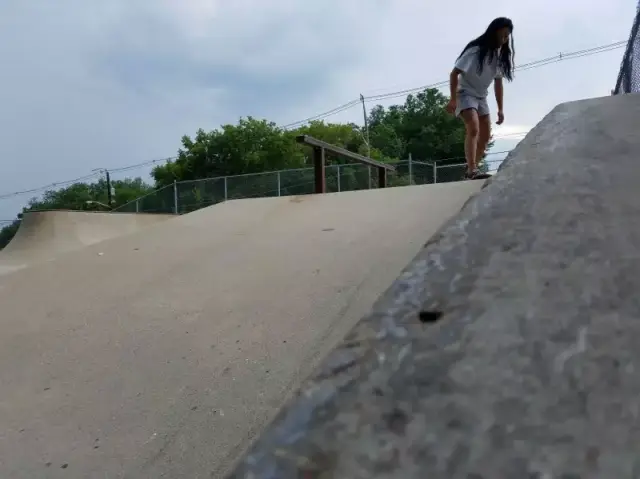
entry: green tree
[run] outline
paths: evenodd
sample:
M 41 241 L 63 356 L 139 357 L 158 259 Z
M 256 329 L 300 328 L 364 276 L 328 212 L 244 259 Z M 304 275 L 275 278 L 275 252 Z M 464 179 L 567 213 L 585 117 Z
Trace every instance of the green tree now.
M 20 219 L 16 219 L 11 223 L 5 226 L 0 229 L 0 250 L 2 249 L 9 243 L 16 233 L 20 225 Z
M 248 117 L 240 119 L 237 125 L 227 124 L 209 132 L 199 129 L 193 138 L 186 135 L 182 137 L 182 147 L 179 151 L 176 159 L 154 168 L 152 175 L 158 187 L 168 185 L 175 181 L 193 181 L 205 178 L 229 177 L 225 180 L 193 183 L 180 192 L 180 202 L 187 211 L 212 204 L 226 199 L 277 195 L 278 191 L 277 177 L 274 173 L 266 174 L 264 172 L 305 167 L 305 155 L 295 142 L 295 135 L 280 128 L 273 122 Z M 237 179 L 236 175 L 247 175 Z
M 427 89 L 415 95 L 409 95 L 406 99 L 404 105 L 394 105 L 387 109 L 381 106 L 374 107 L 369 116 L 371 144 L 389 155 L 399 156 L 405 160 L 410 153 L 414 159 L 425 161 L 441 160 L 445 158 L 464 156 L 464 127 L 461 121 L 446 112 L 445 107 L 449 99 L 437 89 Z
M 404 111 L 402 106 L 394 105 L 386 109 L 382 106 L 378 105 L 370 110 L 368 121 L 370 140 L 372 146 L 380 150 L 384 155 L 399 159 L 408 157 L 405 141 L 403 134 Z
M 106 210 L 108 200 L 107 181 L 103 178 L 93 183 L 76 183 L 58 190 L 46 190 L 40 198 L 32 198 L 24 211 L 65 209 L 74 210 Z M 115 196 L 112 200 L 112 208 L 116 208 L 149 193 L 154 190 L 153 186 L 147 184 L 139 177 L 134 179 L 115 180 L 110 183 L 115 191 Z
M 303 167 L 304 157 L 291 134 L 278 127 L 275 123 L 249 117 L 240 119 L 237 125 L 225 124 L 219 129 L 208 132 L 199 129 L 194 138 L 185 135 L 182 139 L 182 148 L 178 151 L 177 159 L 155 167 L 152 173 L 158 187 L 169 184 L 176 180 L 180 181 L 254 173 L 281 169 Z
M 304 194 L 313 192 L 313 172 L 302 169 L 312 166 L 311 149 L 296 142 L 296 136 L 305 134 L 352 151 L 367 155 L 368 150 L 363 133 L 357 125 L 329 123 L 314 121 L 295 130 L 287 131 L 277 127 L 274 123 L 249 117 L 241 120 L 237 125 L 224 125 L 219 129 L 208 132 L 199 129 L 194 138 L 185 135 L 176 159 L 153 169 L 153 176 L 158 186 L 168 185 L 175 181 L 193 181 L 180 191 L 179 198 L 186 211 L 215 203 L 224 199 L 263 196 Z M 368 185 L 367 168 L 346 167 L 340 170 L 343 188 L 356 188 L 359 184 Z M 328 186 L 330 190 L 337 189 L 337 169 L 329 168 Z M 375 148 L 371 148 L 371 157 L 385 161 L 391 161 Z M 330 158 L 329 165 L 353 162 L 344 158 Z M 224 180 L 195 182 L 199 179 L 228 177 Z

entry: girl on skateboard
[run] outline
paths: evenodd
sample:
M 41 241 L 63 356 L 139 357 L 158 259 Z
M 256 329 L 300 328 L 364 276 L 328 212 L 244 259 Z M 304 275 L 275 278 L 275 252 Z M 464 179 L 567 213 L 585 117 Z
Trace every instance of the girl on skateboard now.
M 514 66 L 513 22 L 507 18 L 501 17 L 492 21 L 484 33 L 466 46 L 458 58 L 450 75 L 450 92 L 451 98 L 446 109 L 464 121 L 466 133 L 464 146 L 467 169 L 465 175 L 465 179 L 483 179 L 492 176 L 479 171 L 478 162 L 483 158 L 491 133 L 490 111 L 487 100 L 489 86 L 493 81 L 498 110 L 496 123 L 500 125 L 504 122 L 503 103 L 503 77 L 512 82 Z

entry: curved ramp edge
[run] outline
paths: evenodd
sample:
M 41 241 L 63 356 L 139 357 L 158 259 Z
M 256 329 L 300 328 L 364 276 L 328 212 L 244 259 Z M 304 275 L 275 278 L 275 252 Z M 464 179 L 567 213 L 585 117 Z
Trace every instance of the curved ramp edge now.
M 0 251 L 0 275 L 12 272 L 37 263 L 50 260 L 59 256 L 103 241 L 130 234 L 173 217 L 176 215 L 158 214 L 103 212 L 60 210 L 25 212 L 17 233 L 8 245 Z
M 429 243 L 377 303 L 320 366 L 247 453 L 230 477 L 259 479 L 309 477 L 361 478 L 408 478 L 639 477 L 637 446 L 640 442 L 639 394 L 640 292 L 640 137 L 639 133 L 640 95 L 625 95 L 561 104 L 548 114 L 512 152 L 497 175 Z

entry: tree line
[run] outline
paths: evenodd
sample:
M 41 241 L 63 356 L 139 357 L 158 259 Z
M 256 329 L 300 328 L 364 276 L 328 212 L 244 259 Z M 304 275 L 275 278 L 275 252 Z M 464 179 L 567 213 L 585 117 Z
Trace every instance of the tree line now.
M 178 182 L 217 177 L 226 177 L 279 170 L 302 169 L 312 166 L 310 149 L 296 142 L 296 136 L 304 134 L 386 163 L 397 163 L 412 158 L 421 162 L 460 163 L 464 155 L 464 128 L 462 123 L 444 111 L 449 98 L 436 89 L 426 89 L 418 94 L 408 96 L 403 104 L 385 107 L 378 105 L 371 109 L 368 115 L 368 139 L 364 128 L 352 123 L 329 123 L 314 121 L 293 130 L 284 130 L 271 121 L 249 117 L 240 119 L 237 124 L 226 124 L 212 131 L 198 130 L 193 137 L 184 135 L 176 158 L 153 168 L 151 175 L 152 182 L 145 182 L 140 177 L 111 181 L 116 193 L 112 206 L 118 208 L 140 197 Z M 48 190 L 39 198 L 30 199 L 22 211 L 62 209 L 81 210 L 104 210 L 107 202 L 107 186 L 104 178 L 91 183 L 77 183 L 58 190 Z M 248 197 L 247 191 L 256 192 L 254 196 L 267 196 L 273 193 L 273 175 L 249 175 L 241 181 L 234 181 L 230 189 L 224 192 L 226 198 Z M 180 212 L 187 212 L 219 201 L 222 193 L 219 188 L 202 188 L 194 181 L 194 187 L 181 192 L 190 198 L 180 203 L 184 205 Z M 362 168 L 341 167 L 343 189 L 359 189 L 368 187 L 369 177 Z M 284 194 L 303 194 L 311 192 L 312 171 L 301 170 L 290 176 Z M 14 222 L 0 230 L 0 249 L 7 245 L 19 227 L 20 213 Z M 158 205 L 145 205 L 144 211 L 166 211 L 169 200 L 161 195 L 149 195 L 145 201 L 157 201 Z M 399 168 L 391 181 L 392 186 L 408 184 L 408 172 Z M 450 178 L 439 176 L 438 181 L 456 181 L 460 175 L 455 169 L 451 169 Z M 339 158 L 331 158 L 331 164 L 343 164 L 349 161 Z M 327 178 L 329 189 L 332 182 Z

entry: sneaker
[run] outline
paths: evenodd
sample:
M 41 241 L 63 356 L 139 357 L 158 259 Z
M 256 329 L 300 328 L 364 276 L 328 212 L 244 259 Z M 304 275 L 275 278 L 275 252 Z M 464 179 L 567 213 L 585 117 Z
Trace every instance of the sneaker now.
M 493 175 L 487 174 L 489 173 L 484 173 L 477 169 L 472 170 L 474 171 L 468 171 L 468 169 L 465 173 L 465 179 L 471 180 L 486 179 L 491 177 Z

